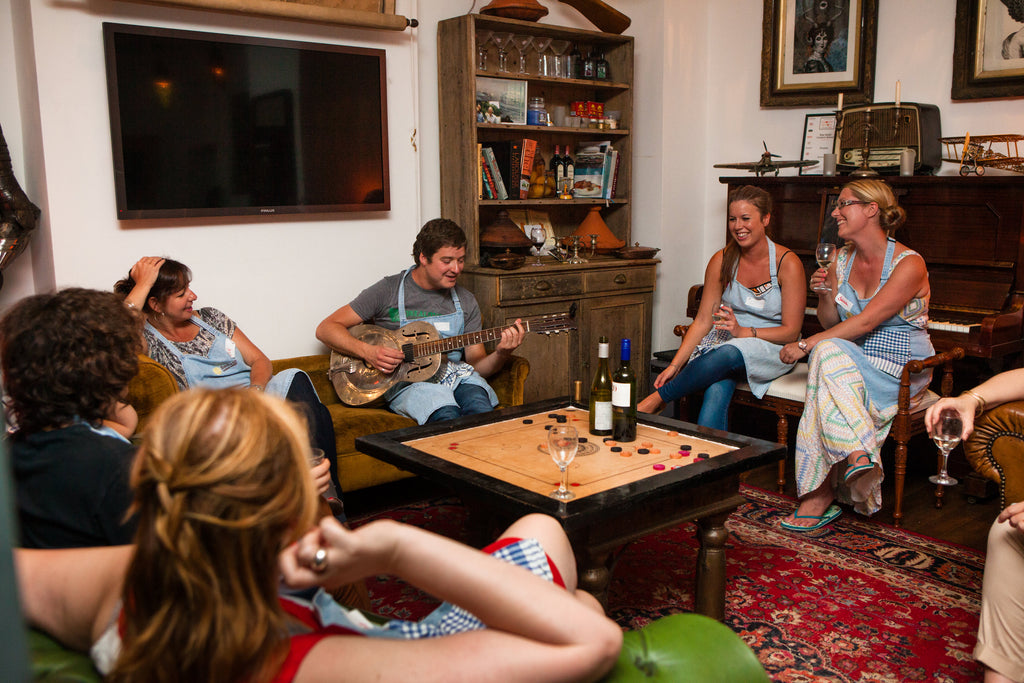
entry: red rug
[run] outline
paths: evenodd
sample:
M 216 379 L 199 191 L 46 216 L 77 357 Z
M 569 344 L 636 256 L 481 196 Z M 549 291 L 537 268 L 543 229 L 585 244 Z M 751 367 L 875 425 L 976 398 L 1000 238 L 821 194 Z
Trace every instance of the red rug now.
M 743 488 L 748 500 L 728 521 L 726 623 L 753 648 L 773 680 L 791 682 L 980 681 L 982 668 L 971 659 L 978 622 L 984 556 L 976 551 L 899 530 L 848 513 L 824 529 L 804 535 L 782 531 L 777 522 L 795 507 L 792 500 L 752 487 Z M 609 591 L 609 615 L 625 628 L 637 628 L 663 615 L 693 610 L 693 579 L 697 544 L 694 525 L 688 524 L 641 539 L 622 550 Z M 356 525 L 383 515 L 465 541 L 466 511 L 455 498 L 402 507 L 356 521 Z M 374 608 L 382 615 L 403 619 L 419 619 L 436 606 L 437 601 L 391 576 L 368 581 Z

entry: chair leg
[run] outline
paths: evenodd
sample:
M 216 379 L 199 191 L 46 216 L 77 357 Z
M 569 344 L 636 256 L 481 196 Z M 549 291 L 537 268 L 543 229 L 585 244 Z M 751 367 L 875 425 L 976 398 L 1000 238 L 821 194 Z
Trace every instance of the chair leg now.
M 903 439 L 897 439 L 896 443 L 895 458 L 895 473 L 894 477 L 895 499 L 895 505 L 893 515 L 893 525 L 899 529 L 902 525 L 903 514 L 902 510 L 904 487 L 906 475 L 907 451 L 907 441 Z
M 788 419 L 785 412 L 777 411 L 777 443 L 785 447 L 788 445 Z M 785 453 L 778 463 L 777 490 L 780 494 L 784 493 L 786 478 L 786 460 L 787 456 Z

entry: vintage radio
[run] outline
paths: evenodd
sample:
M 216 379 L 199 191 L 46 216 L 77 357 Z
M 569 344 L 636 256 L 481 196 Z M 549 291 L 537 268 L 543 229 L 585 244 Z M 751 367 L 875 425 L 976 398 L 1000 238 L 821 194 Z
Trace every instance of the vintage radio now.
M 931 174 L 941 166 L 940 120 L 939 109 L 934 105 L 903 102 L 898 107 L 893 103 L 879 103 L 843 108 L 841 125 L 834 144 L 839 173 L 848 173 L 861 167 L 864 148 L 868 148 L 868 167 L 881 174 L 899 174 L 900 153 L 907 148 L 915 150 L 915 174 Z

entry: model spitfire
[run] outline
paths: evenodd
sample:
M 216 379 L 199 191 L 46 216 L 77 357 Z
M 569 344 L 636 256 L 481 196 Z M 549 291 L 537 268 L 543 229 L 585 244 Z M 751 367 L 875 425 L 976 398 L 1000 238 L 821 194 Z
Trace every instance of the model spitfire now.
M 772 159 L 780 156 L 776 154 L 770 153 L 766 145 L 763 140 L 764 150 L 760 160 L 756 162 L 745 162 L 718 164 L 714 164 L 714 168 L 726 168 L 747 170 L 754 173 L 758 176 L 766 175 L 773 172 L 777 176 L 782 168 L 797 168 L 813 166 L 818 163 L 816 160 L 797 160 L 775 161 Z

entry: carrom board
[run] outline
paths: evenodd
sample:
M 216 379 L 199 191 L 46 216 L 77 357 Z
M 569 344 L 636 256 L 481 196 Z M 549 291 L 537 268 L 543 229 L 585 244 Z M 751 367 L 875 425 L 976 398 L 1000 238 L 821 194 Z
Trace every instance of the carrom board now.
M 408 446 L 436 457 L 545 496 L 558 486 L 559 471 L 547 450 L 547 429 L 562 419 L 576 427 L 581 439 L 578 452 L 568 469 L 570 487 L 577 499 L 658 475 L 736 450 L 736 446 L 652 425 L 638 424 L 636 441 L 629 443 L 617 443 L 606 437 L 593 436 L 588 432 L 589 416 L 588 411 L 569 406 L 404 442 Z

